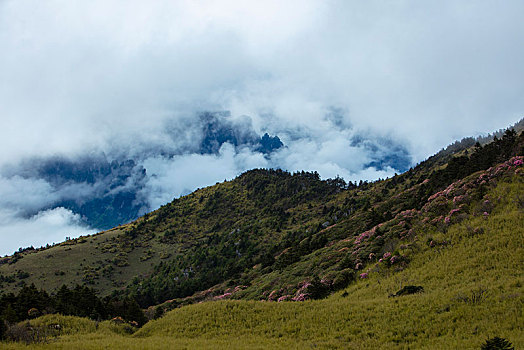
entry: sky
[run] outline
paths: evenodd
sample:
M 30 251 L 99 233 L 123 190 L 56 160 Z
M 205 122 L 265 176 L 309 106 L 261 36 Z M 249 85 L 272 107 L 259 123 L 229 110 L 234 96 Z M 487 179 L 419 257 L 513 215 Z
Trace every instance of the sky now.
M 194 118 L 203 111 L 229 111 L 231 120 L 240 121 L 248 117 L 255 132 L 278 135 L 286 146 L 269 159 L 249 149 L 236 149 L 226 144 L 216 155 L 202 155 L 187 151 L 170 158 L 144 157 L 142 164 L 154 177 L 148 182 L 146 195 L 154 208 L 188 191 L 230 178 L 249 168 L 277 166 L 288 170 L 318 170 L 323 178 L 340 175 L 348 180 L 375 179 L 392 175 L 396 169 L 377 169 L 368 166 L 372 154 L 351 142 L 356 136 L 391 140 L 407 149 L 414 165 L 457 139 L 499 130 L 524 117 L 524 29 L 522 1 L 319 1 L 315 0 L 263 1 L 52 1 L 0 0 L 0 148 L 0 166 L 5 168 L 31 157 L 61 154 L 70 157 L 93 152 L 140 154 L 146 146 L 161 145 L 176 150 L 190 150 L 194 139 Z M 44 209 L 30 218 L 20 216 L 27 208 L 50 202 L 57 193 L 42 180 L 0 175 L 0 247 L 0 255 L 16 246 L 40 245 L 90 231 L 74 213 L 62 208 Z M 181 136 L 168 137 L 165 131 L 169 126 Z

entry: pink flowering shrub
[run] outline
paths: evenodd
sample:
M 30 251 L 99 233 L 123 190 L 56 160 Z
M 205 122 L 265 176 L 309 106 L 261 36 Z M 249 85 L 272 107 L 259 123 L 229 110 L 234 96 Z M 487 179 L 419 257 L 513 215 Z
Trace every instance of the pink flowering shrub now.
M 368 273 L 361 273 L 360 276 L 361 279 L 365 279 L 368 278 Z
M 390 258 L 392 254 L 390 253 L 392 252 L 386 252 L 385 254 L 384 252 L 383 259 L 385 260 Z
M 308 282 L 303 282 L 299 283 L 299 287 L 295 294 L 291 299 L 293 301 L 304 301 L 310 299 L 311 299 L 311 289 L 315 289 L 312 282 L 306 281 Z
M 453 209 L 449 212 L 449 216 L 453 216 L 452 215 L 457 213 L 460 212 L 460 209 Z
M 453 198 L 453 203 L 457 205 L 458 204 L 465 202 L 468 199 L 466 195 L 458 195 Z
M 304 301 L 308 299 L 309 299 L 308 295 L 304 293 L 301 293 L 296 295 L 290 300 L 295 301 Z
M 276 290 L 274 290 L 269 294 L 268 299 L 269 301 L 273 301 L 277 299 L 278 291 Z
M 289 295 L 285 295 L 280 297 L 279 297 L 277 301 L 278 302 L 280 302 L 285 301 L 290 299 L 292 297 Z
M 364 241 L 368 239 L 376 234 L 377 226 L 376 226 L 369 230 L 362 233 L 355 239 L 354 244 L 358 246 L 359 245 Z
M 429 198 L 427 203 L 422 207 L 422 212 L 429 213 L 436 215 L 441 215 L 447 212 L 451 206 L 451 202 L 444 196 L 443 192 L 439 192 Z
M 242 290 L 246 288 L 247 288 L 247 286 L 241 285 L 237 286 L 232 290 L 232 293 L 237 293 L 237 292 Z
M 431 224 L 436 225 L 444 219 L 444 217 L 442 216 L 441 216 L 434 218 L 431 222 Z
M 217 296 L 214 297 L 215 300 L 220 300 L 225 299 L 231 297 L 233 293 L 229 292 L 227 293 L 225 293 L 221 295 Z

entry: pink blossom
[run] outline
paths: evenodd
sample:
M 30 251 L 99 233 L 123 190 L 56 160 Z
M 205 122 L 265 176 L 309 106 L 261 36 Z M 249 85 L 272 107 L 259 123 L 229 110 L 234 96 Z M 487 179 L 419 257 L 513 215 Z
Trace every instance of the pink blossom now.
M 386 252 L 385 254 L 384 252 L 383 259 L 387 259 L 391 257 L 391 253 L 390 252 Z
M 277 290 L 274 290 L 269 294 L 268 299 L 269 300 L 275 300 L 277 296 L 277 292 L 278 294 Z
M 300 289 L 303 290 L 307 290 L 311 285 L 312 287 L 312 283 L 311 282 L 307 282 L 305 283 L 304 283 Z
M 451 223 L 450 222 L 450 218 L 448 215 L 446 218 L 445 216 L 444 222 L 447 224 Z
M 460 209 L 452 209 L 449 214 L 449 216 L 451 216 L 456 213 L 460 211 Z
M 360 276 L 361 279 L 365 279 L 368 278 L 368 273 L 361 273 Z
M 398 262 L 399 257 L 395 255 L 396 256 L 391 257 L 390 262 L 392 264 L 394 264 L 397 260 Z
M 431 222 L 432 224 L 436 224 L 442 220 L 443 220 L 443 216 L 438 216 L 440 217 L 434 218 Z
M 400 216 L 401 216 L 405 218 L 412 218 L 416 215 L 417 211 L 416 209 L 411 209 L 407 210 L 400 212 Z
M 332 284 L 332 281 L 331 281 L 327 279 L 324 278 L 320 280 L 320 283 L 324 285 L 327 285 L 328 286 Z
M 233 294 L 231 293 L 224 293 L 224 294 L 217 296 L 214 297 L 215 300 L 221 300 L 225 298 L 229 297 Z
M 488 212 L 484 212 L 483 215 L 485 216 L 489 216 L 489 213 Z
M 283 295 L 285 296 L 280 296 L 282 297 L 278 298 L 277 302 L 280 302 L 285 301 L 289 299 L 290 299 L 291 296 L 289 295 Z
M 302 293 L 298 294 L 291 299 L 293 301 L 304 301 L 308 299 L 309 295 L 305 293 Z
M 453 199 L 453 203 L 455 204 L 463 202 L 466 198 L 466 196 L 464 195 L 458 195 L 460 196 L 455 196 Z
M 520 159 L 516 159 L 513 163 L 513 165 L 517 166 L 521 166 L 524 162 Z
M 377 261 L 380 263 L 384 260 L 381 258 Z
M 441 192 L 438 192 L 432 195 L 428 198 L 428 202 L 430 202 L 437 198 L 441 196 L 445 196 L 444 195 L 443 191 L 439 191 Z
M 246 288 L 247 288 L 247 286 L 241 285 L 235 287 L 233 292 L 237 292 Z

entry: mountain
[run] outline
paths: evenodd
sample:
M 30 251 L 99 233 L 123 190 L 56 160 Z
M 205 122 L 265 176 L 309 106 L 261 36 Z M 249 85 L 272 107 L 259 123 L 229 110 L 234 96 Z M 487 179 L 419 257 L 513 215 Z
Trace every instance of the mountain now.
M 253 334 L 245 339 L 232 341 L 238 348 L 259 342 L 267 347 L 318 343 L 323 347 L 337 347 L 350 342 L 356 348 L 389 343 L 392 348 L 428 344 L 429 339 L 444 348 L 478 344 L 496 331 L 511 338 L 516 344 L 524 345 L 521 327 L 523 316 L 517 310 L 522 300 L 522 212 L 524 208 L 522 201 L 524 134 L 509 130 L 489 143 L 468 145 L 453 151 L 443 151 L 402 174 L 372 183 L 347 183 L 340 178 L 321 180 L 316 172 L 289 173 L 281 170 L 253 169 L 232 180 L 199 190 L 171 202 L 131 223 L 91 236 L 82 237 L 41 249 L 26 249 L 0 260 L 2 291 L 26 291 L 30 283 L 54 295 L 64 283 L 68 289 L 83 283 L 104 296 L 121 300 L 135 300 L 153 318 L 175 308 L 164 317 L 145 326 L 135 335 L 141 339 L 156 339 L 163 336 L 192 339 L 187 344 L 208 346 L 227 343 L 233 334 Z M 227 299 L 244 300 L 239 302 L 205 303 L 178 309 L 183 305 Z M 457 324 L 457 334 L 445 324 L 452 320 Z M 14 293 L 4 299 L 18 306 Z M 260 304 L 245 300 L 281 302 Z M 301 302 L 329 297 L 325 301 Z M 415 324 L 413 314 L 423 321 Z M 505 319 L 509 311 L 513 318 Z
M 207 112 L 199 115 L 196 124 L 189 128 L 197 129 L 189 143 L 194 146 L 188 149 L 178 149 L 167 146 L 146 146 L 131 158 L 112 149 L 111 156 L 101 153 L 92 153 L 75 157 L 57 156 L 32 158 L 23 160 L 19 164 L 2 169 L 1 174 L 8 179 L 18 177 L 35 181 L 44 181 L 51 189 L 54 199 L 49 199 L 39 206 L 32 205 L 20 213 L 23 217 L 30 218 L 42 211 L 54 208 L 61 207 L 71 210 L 74 214 L 78 214 L 87 226 L 99 229 L 108 229 L 131 221 L 151 210 L 151 204 L 146 193 L 148 183 L 152 174 L 148 174 L 143 164 L 146 159 L 153 157 L 169 159 L 183 152 L 191 152 L 195 154 L 218 154 L 223 144 L 227 143 L 239 148 L 246 147 L 267 156 L 284 146 L 278 136 L 271 136 L 266 133 L 262 136 L 256 134 L 249 119 L 243 119 L 237 123 L 228 120 L 229 113 L 213 113 Z M 167 126 L 168 137 L 175 140 L 182 132 L 173 126 Z
M 155 209 L 168 198 L 172 198 L 189 193 L 202 183 L 213 183 L 224 178 L 207 174 L 203 181 L 183 181 L 179 178 L 185 172 L 183 158 L 221 161 L 221 150 L 231 150 L 238 157 L 228 177 L 249 169 L 251 163 L 245 159 L 253 159 L 257 164 L 261 162 L 275 168 L 284 167 L 296 161 L 279 136 L 256 132 L 249 117 L 232 118 L 228 111 L 218 112 L 201 112 L 195 118 L 167 121 L 158 135 L 144 136 L 144 140 L 125 141 L 121 144 L 111 141 L 105 151 L 89 151 L 75 155 L 37 156 L 21 160 L 17 163 L 5 165 L 0 169 L 0 178 L 7 190 L 5 201 L 0 201 L 0 211 L 3 217 L 7 213 L 15 213 L 2 220 L 13 222 L 23 220 L 30 222 L 41 214 L 56 208 L 66 208 L 75 218 L 75 223 L 86 229 L 105 230 L 134 220 L 148 212 Z M 351 150 L 361 152 L 356 165 L 337 164 L 343 169 L 352 172 L 370 169 L 374 172 L 405 172 L 412 164 L 411 154 L 402 143 L 385 136 L 353 130 L 333 114 L 329 119 L 338 134 L 342 134 Z M 288 130 L 284 128 L 279 130 L 289 142 L 310 142 L 323 137 L 306 130 Z M 24 201 L 9 192 L 19 186 L 35 197 L 30 201 Z M 356 167 L 351 169 L 344 169 L 345 166 Z

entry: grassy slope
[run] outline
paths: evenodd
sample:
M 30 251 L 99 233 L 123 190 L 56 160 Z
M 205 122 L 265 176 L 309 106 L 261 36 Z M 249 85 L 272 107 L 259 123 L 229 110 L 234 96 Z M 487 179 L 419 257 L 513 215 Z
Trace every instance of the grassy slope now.
M 34 348 L 64 348 L 95 349 L 107 347 L 136 349 L 151 348 L 254 348 L 301 348 L 305 347 L 370 349 L 383 348 L 455 348 L 476 349 L 487 337 L 500 336 L 511 341 L 516 348 L 524 348 L 524 272 L 524 230 L 522 226 L 522 178 L 516 176 L 501 183 L 489 193 L 490 197 L 502 199 L 489 217 L 470 217 L 458 224 L 452 225 L 446 233 L 427 232 L 417 238 L 421 242 L 436 235 L 444 235 L 451 244 L 434 248 L 421 244 L 421 250 L 413 256 L 407 268 L 399 272 L 387 269 L 371 273 L 369 279 L 361 280 L 346 289 L 348 295 L 344 297 L 341 291 L 324 300 L 298 303 L 286 302 L 278 303 L 247 301 L 229 301 L 201 303 L 173 310 L 162 318 L 149 323 L 132 336 L 114 334 L 105 330 L 79 335 L 66 335 L 47 345 L 39 345 Z M 389 294 L 408 284 L 422 285 L 425 293 L 388 299 Z M 472 297 L 479 290 L 485 291 L 480 301 L 473 301 Z M 26 348 L 18 344 L 6 344 L 7 349 Z M 483 229 L 472 234 L 471 227 Z
M 262 244 L 279 239 L 280 234 L 273 229 L 274 213 L 261 213 L 254 199 L 250 197 L 240 177 L 235 180 L 222 183 L 196 191 L 166 206 L 164 212 L 168 213 L 167 218 L 157 221 L 156 217 L 162 210 L 158 210 L 150 214 L 147 219 L 143 217 L 132 223 L 90 236 L 85 236 L 78 239 L 64 242 L 43 250 L 27 251 L 20 254 L 22 258 L 12 264 L 0 264 L 0 274 L 6 276 L 15 275 L 20 271 L 26 272 L 30 275 L 22 280 L 27 284 L 34 283 L 37 287 L 52 292 L 64 284 L 71 286 L 85 283 L 99 291 L 103 295 L 110 294 L 113 290 L 122 288 L 137 276 L 145 277 L 151 274 L 155 265 L 172 259 L 205 242 L 216 230 L 226 235 L 234 228 L 246 226 L 250 227 L 256 222 L 262 229 L 263 233 L 257 238 Z M 313 219 L 321 210 L 325 197 L 320 196 L 307 201 L 311 208 L 299 205 L 293 209 L 302 211 L 296 214 L 312 225 L 323 220 L 319 218 Z M 212 215 L 203 216 L 210 201 L 217 193 L 221 194 L 218 206 L 206 211 Z M 19 289 L 20 279 L 16 279 L 16 283 L 3 283 L 2 289 L 7 292 Z M 163 240 L 165 232 L 173 229 L 177 232 L 172 240 Z M 139 234 L 132 239 L 124 233 L 138 227 Z M 291 226 L 287 230 L 294 230 L 300 227 L 301 221 Z M 119 255 L 126 264 L 119 264 L 117 260 Z M 315 187 L 307 188 L 310 193 L 315 193 Z M 139 226 L 145 220 L 149 224 L 144 227 Z M 310 181 L 316 187 L 321 181 Z M 112 271 L 103 272 L 109 265 Z
M 112 239 L 121 236 L 126 225 L 118 228 L 103 232 L 93 236 L 82 237 L 73 244 L 62 243 L 48 249 L 24 254 L 22 259 L 11 265 L 5 264 L 0 266 L 0 273 L 7 275 L 15 274 L 19 271 L 29 272 L 29 277 L 22 280 L 28 284 L 34 283 L 38 288 L 43 288 L 52 291 L 64 284 L 71 286 L 84 283 L 88 280 L 93 281 L 90 285 L 105 294 L 109 294 L 112 289 L 124 286 L 130 279 L 139 274 L 149 273 L 153 268 L 153 264 L 158 264 L 161 260 L 160 256 L 162 251 L 167 251 L 169 246 L 158 242 L 146 247 L 140 247 L 127 254 L 128 265 L 119 267 L 110 262 L 117 254 L 109 249 L 102 249 L 105 245 L 114 246 Z M 149 249 L 156 250 L 156 254 L 146 261 L 139 261 Z M 16 284 L 6 284 L 5 291 L 17 290 Z M 110 265 L 114 270 L 110 274 L 104 275 L 103 268 Z

